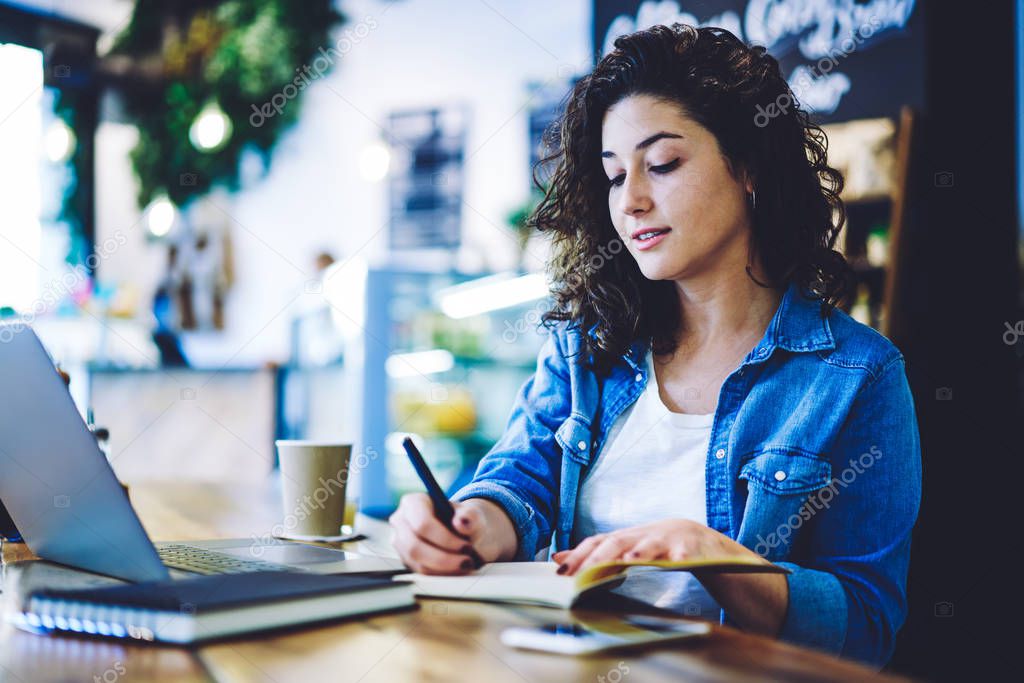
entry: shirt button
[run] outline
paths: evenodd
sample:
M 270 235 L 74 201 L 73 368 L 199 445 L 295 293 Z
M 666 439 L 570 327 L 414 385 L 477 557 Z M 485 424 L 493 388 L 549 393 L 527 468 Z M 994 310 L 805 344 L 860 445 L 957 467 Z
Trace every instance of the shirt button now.
M 724 449 L 718 449 L 715 454 L 716 459 L 721 459 L 725 457 L 726 453 Z
M 637 382 L 641 382 L 643 378 L 643 377 L 642 373 L 637 373 L 635 377 L 635 381 Z
M 579 450 L 583 451 L 587 449 L 587 442 L 583 440 L 580 440 L 577 445 Z
M 782 481 L 787 478 L 785 477 L 787 476 L 785 472 L 780 470 L 775 473 L 774 478 L 778 481 Z

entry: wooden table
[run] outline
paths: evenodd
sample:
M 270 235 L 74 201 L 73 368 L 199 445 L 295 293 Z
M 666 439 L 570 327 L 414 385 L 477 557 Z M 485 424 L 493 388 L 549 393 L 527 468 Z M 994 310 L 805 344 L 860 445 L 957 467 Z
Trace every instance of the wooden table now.
M 264 681 L 272 683 L 313 680 L 380 682 L 430 681 L 496 683 L 595 681 L 599 683 L 685 681 L 831 680 L 835 681 L 898 680 L 848 662 L 715 624 L 711 636 L 684 642 L 580 658 L 513 650 L 499 643 L 500 632 L 507 627 L 570 620 L 569 612 L 533 607 L 422 599 L 417 610 L 352 620 L 280 634 L 261 636 L 190 649 L 68 636 L 42 636 L 21 632 L 7 625 L 0 626 L 0 681 L 103 681 L 107 683 L 129 683 L 133 681 Z M 278 484 L 272 480 L 255 489 L 213 484 L 159 482 L 132 484 L 131 497 L 150 535 L 156 540 L 264 536 L 278 522 Z M 360 517 L 356 522 L 371 540 L 345 546 L 358 551 L 394 555 L 387 543 L 386 526 Z M 22 544 L 4 544 L 4 562 L 32 557 Z

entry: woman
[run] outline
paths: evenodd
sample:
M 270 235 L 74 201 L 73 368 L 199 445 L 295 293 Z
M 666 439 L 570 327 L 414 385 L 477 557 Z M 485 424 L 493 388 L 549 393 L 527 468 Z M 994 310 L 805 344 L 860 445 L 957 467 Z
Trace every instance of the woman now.
M 905 588 L 910 540 L 920 498 L 920 443 L 902 356 L 888 340 L 833 307 L 848 293 L 849 267 L 832 248 L 844 220 L 840 174 L 826 164 L 824 135 L 796 104 L 774 58 L 723 30 L 674 24 L 619 37 L 614 50 L 575 86 L 561 122 L 556 173 L 533 222 L 554 235 L 552 329 L 531 379 L 521 389 L 504 435 L 482 461 L 473 481 L 456 494 L 455 535 L 433 518 L 425 494 L 406 495 L 391 520 L 396 547 L 407 564 L 422 573 L 460 573 L 471 569 L 470 546 L 488 561 L 552 558 L 567 575 L 593 563 L 621 558 L 764 557 L 791 570 L 789 574 L 642 574 L 626 581 L 619 592 L 688 614 L 711 612 L 725 623 L 881 665 L 887 661 L 906 612 Z

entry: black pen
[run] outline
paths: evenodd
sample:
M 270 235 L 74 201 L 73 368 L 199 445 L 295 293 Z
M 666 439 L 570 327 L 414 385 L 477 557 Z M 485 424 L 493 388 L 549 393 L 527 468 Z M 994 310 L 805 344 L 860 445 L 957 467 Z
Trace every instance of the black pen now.
M 424 484 L 433 506 L 434 515 L 442 524 L 456 535 L 463 536 L 453 526 L 454 509 L 437 482 L 421 454 L 416 447 L 410 437 L 405 437 L 402 443 L 413 467 Z M 484 562 L 470 544 L 468 553 L 476 568 L 483 566 Z

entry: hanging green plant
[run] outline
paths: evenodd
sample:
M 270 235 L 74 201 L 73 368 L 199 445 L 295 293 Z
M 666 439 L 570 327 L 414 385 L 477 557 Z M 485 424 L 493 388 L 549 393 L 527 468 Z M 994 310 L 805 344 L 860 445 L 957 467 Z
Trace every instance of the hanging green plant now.
M 127 114 L 139 129 L 139 140 L 130 157 L 139 183 L 138 201 L 141 208 L 163 193 L 178 206 L 208 191 L 214 183 L 237 188 L 240 156 L 246 148 L 260 152 L 266 165 L 281 133 L 297 119 L 304 89 L 334 66 L 341 53 L 331 42 L 331 30 L 345 20 L 334 8 L 334 0 L 137 0 L 131 21 L 104 60 L 104 70 L 121 86 Z

